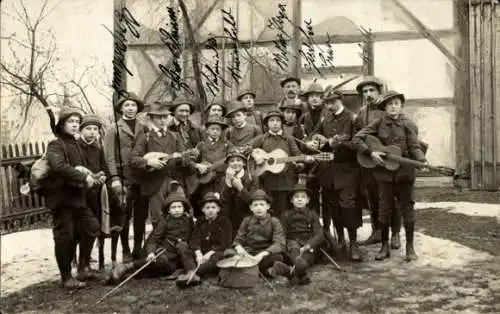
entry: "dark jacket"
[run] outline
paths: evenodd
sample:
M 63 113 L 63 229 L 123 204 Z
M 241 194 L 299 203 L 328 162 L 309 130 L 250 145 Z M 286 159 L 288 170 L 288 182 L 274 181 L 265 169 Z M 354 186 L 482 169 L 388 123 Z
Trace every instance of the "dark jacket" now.
M 357 151 L 351 139 L 362 127 L 358 120 L 355 120 L 355 115 L 345 107 L 342 112 L 338 115 L 333 112 L 329 111 L 315 128 L 314 134 L 320 134 L 327 138 L 331 138 L 336 135 L 348 137 L 332 148 L 327 144 L 323 147 L 322 151 L 331 152 L 335 154 L 333 161 L 325 162 L 321 162 L 317 169 L 317 175 L 321 185 L 328 188 L 340 189 L 355 186 L 359 184 L 360 176 L 360 170 L 357 162 L 356 155 Z
M 180 129 L 180 124 L 174 122 L 167 128 L 178 135 L 181 140 L 184 146 L 188 149 L 194 148 L 204 137 L 204 133 L 202 129 L 198 126 L 189 120 L 186 120 L 186 127 L 187 138 L 183 138 L 182 133 Z
M 239 228 L 233 244 L 235 246 L 240 245 L 252 255 L 265 251 L 272 253 L 280 253 L 284 251 L 285 247 L 285 238 L 281 224 L 278 219 L 268 214 L 263 218 L 258 218 L 254 216 L 247 216 L 242 222 Z
M 62 133 L 58 135 L 57 139 L 50 142 L 47 147 L 46 155 L 50 170 L 50 176 L 47 181 L 45 198 L 47 206 L 52 209 L 63 207 L 81 208 L 86 206 L 86 196 L 85 185 L 86 175 L 74 168 L 77 166 L 84 166 L 85 163 L 83 154 L 76 139 L 72 135 Z
M 322 227 L 321 227 L 318 214 L 312 210 L 306 208 L 305 210 L 301 210 L 291 209 L 284 212 L 281 217 L 281 221 L 287 242 L 290 241 L 295 241 L 299 242 L 301 246 L 308 244 L 315 250 L 324 242 L 324 235 Z
M 204 254 L 212 250 L 216 252 L 222 252 L 231 246 L 232 242 L 232 227 L 228 217 L 219 214 L 211 223 L 205 217 L 201 217 L 196 223 L 193 234 L 190 241 L 190 245 L 193 250 L 200 250 Z
M 235 146 L 240 147 L 248 144 L 254 139 L 258 136 L 262 134 L 261 130 L 258 126 L 248 123 L 244 127 L 240 128 L 236 128 L 232 126 L 228 128 L 225 134 L 227 140 L 231 142 Z
M 383 145 L 395 145 L 401 148 L 402 156 L 424 162 L 426 160 L 421 148 L 418 138 L 418 128 L 415 123 L 401 113 L 396 120 L 387 115 L 374 121 L 365 127 L 356 134 L 353 141 L 359 151 L 369 156 L 372 151 L 364 141 L 365 135 L 373 135 L 380 139 Z M 373 174 L 377 180 L 389 182 L 415 182 L 415 167 L 402 164 L 396 171 L 391 171 L 379 166 L 376 167 Z
M 262 132 L 264 132 L 263 117 L 260 111 L 256 110 L 253 110 L 247 113 L 247 115 L 246 120 L 249 124 L 257 126 L 260 130 Z
M 162 217 L 154 229 L 146 242 L 146 246 L 145 247 L 147 254 L 154 253 L 159 248 L 164 248 L 169 252 L 176 252 L 175 246 L 180 242 L 188 242 L 192 234 L 194 224 L 191 216 L 184 214 L 178 218 L 168 215 Z
M 321 107 L 315 110 L 314 111 L 310 109 L 304 112 L 300 118 L 299 119 L 298 123 L 302 130 L 304 136 L 309 138 L 312 135 L 316 125 L 321 121 L 321 118 L 325 116 L 328 111 L 329 110 L 323 107 L 325 106 L 321 106 Z

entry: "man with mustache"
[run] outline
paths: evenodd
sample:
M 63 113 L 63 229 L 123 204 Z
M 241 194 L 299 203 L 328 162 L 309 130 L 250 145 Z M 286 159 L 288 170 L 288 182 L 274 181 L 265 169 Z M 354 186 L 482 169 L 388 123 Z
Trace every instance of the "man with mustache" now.
M 282 104 L 287 100 L 295 100 L 296 104 L 298 104 L 302 105 L 302 101 L 299 97 L 300 93 L 301 80 L 299 78 L 290 76 L 282 80 L 280 83 L 284 96 L 282 100 L 279 103 L 278 107 L 281 108 Z
M 361 120 L 363 125 L 367 125 L 376 120 L 385 116 L 385 112 L 379 109 L 376 104 L 382 92 L 383 84 L 379 78 L 372 76 L 366 76 L 356 87 L 357 92 L 362 95 L 364 103 L 357 116 L 357 119 Z M 368 239 L 363 243 L 366 245 L 380 243 L 382 239 L 380 227 L 378 222 L 379 216 L 378 188 L 371 169 L 362 168 L 362 191 L 366 196 L 366 201 L 370 212 L 372 227 L 372 232 Z M 401 228 L 401 215 L 397 210 L 392 212 L 391 225 L 391 249 L 399 249 L 401 245 L 399 233 Z

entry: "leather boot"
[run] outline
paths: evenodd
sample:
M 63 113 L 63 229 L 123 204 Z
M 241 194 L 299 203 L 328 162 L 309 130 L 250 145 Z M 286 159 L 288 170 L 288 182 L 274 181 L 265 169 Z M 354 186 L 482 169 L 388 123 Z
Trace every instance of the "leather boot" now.
M 393 233 L 391 237 L 391 244 L 390 242 L 391 249 L 399 249 L 401 246 L 401 242 L 399 233 Z
M 360 251 L 358 246 L 356 242 L 351 242 L 350 245 L 350 258 L 352 261 L 359 262 L 362 260 Z
M 381 230 L 379 229 L 375 229 L 377 230 L 373 230 L 371 235 L 363 242 L 363 245 L 371 245 L 379 243 L 382 241 Z
M 307 276 L 307 269 L 309 266 L 309 265 L 306 260 L 305 260 L 301 257 L 297 257 L 295 260 L 295 275 L 300 278 Z
M 276 261 L 273 265 L 272 270 L 274 276 L 272 277 L 281 276 L 285 277 L 290 280 L 293 278 L 294 271 L 292 271 L 292 267 L 291 267 L 284 263 L 280 261 Z
M 413 245 L 414 244 L 407 244 L 406 249 L 406 258 L 405 258 L 407 262 L 410 262 L 418 259 L 418 257 L 415 252 Z
M 414 237 L 414 222 L 410 222 L 412 223 L 405 224 L 406 242 L 406 261 L 409 262 L 417 259 L 418 258 L 415 252 L 413 243 Z
M 111 275 L 111 280 L 115 283 L 116 283 L 120 282 L 122 278 L 129 270 L 133 268 L 133 263 L 128 263 L 124 264 L 119 264 L 112 270 Z
M 376 260 L 381 261 L 385 259 L 390 257 L 390 252 L 389 243 L 386 241 L 384 241 L 380 250 L 375 257 Z

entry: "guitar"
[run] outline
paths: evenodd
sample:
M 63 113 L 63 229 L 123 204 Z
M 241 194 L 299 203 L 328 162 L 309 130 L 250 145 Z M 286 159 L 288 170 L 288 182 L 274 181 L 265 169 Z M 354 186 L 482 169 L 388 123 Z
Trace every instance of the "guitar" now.
M 372 151 L 384 152 L 386 155 L 382 157 L 385 163 L 384 167 L 388 170 L 393 171 L 397 170 L 401 164 L 411 165 L 410 166 L 426 168 L 433 170 L 446 176 L 454 176 L 455 170 L 449 167 L 428 165 L 418 161 L 403 157 L 400 147 L 393 145 L 384 146 L 378 138 L 371 135 L 366 135 L 365 142 Z M 370 156 L 366 156 L 366 155 L 358 151 L 357 156 L 358 163 L 365 168 L 375 168 L 377 165 Z
M 139 169 L 131 167 L 131 175 L 135 182 L 140 183 L 144 183 L 158 178 L 158 174 L 165 171 L 169 167 L 167 166 L 160 169 L 156 169 L 148 166 L 146 169 Z M 172 159 L 172 155 L 167 153 L 159 152 L 149 152 L 142 157 L 147 160 L 155 158 L 158 158 L 162 161 L 167 162 Z M 187 157 L 191 159 L 195 159 L 198 157 L 199 153 L 198 149 L 194 148 L 180 152 L 181 158 Z
M 317 142 L 318 143 L 320 148 L 327 144 L 328 143 L 330 139 L 332 139 L 337 143 L 339 143 L 351 140 L 351 136 L 348 134 L 340 134 L 336 135 L 329 139 L 324 136 L 320 134 L 315 134 L 312 136 L 312 140 Z
M 264 159 L 264 163 L 255 165 L 255 175 L 259 176 L 267 172 L 275 173 L 276 174 L 282 172 L 286 166 L 286 163 L 304 161 L 308 158 L 313 158 L 320 161 L 330 161 L 334 159 L 334 153 L 321 153 L 314 155 L 301 155 L 297 156 L 289 157 L 287 153 L 281 149 L 276 149 L 269 153 L 267 153 L 261 149 L 257 148 L 253 150 L 253 154 L 257 155 Z

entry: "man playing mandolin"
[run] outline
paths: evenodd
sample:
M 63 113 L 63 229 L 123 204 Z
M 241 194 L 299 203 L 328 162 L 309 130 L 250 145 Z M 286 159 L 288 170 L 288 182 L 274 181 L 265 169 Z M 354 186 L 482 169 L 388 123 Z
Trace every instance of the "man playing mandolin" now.
M 354 140 L 359 152 L 358 159 L 363 166 L 368 167 L 371 161 L 377 165 L 374 171 L 374 176 L 377 182 L 379 198 L 379 219 L 382 235 L 382 246 L 375 258 L 380 261 L 390 257 L 389 236 L 389 226 L 393 212 L 398 209 L 395 205 L 395 198 L 398 199 L 404 222 L 406 237 L 406 260 L 411 261 L 417 258 L 413 244 L 415 220 L 413 194 L 415 179 L 415 166 L 403 163 L 399 164 L 388 157 L 390 153 L 397 155 L 398 151 L 405 157 L 427 163 L 418 139 L 418 126 L 401 112 L 405 98 L 403 94 L 393 91 L 384 94 L 377 102 L 379 109 L 385 110 L 386 115 L 370 123 L 355 135 Z M 385 148 L 384 145 L 393 145 Z M 376 147 L 378 140 L 380 144 Z M 372 145 L 367 144 L 371 141 Z M 377 138 L 370 137 L 371 135 Z

